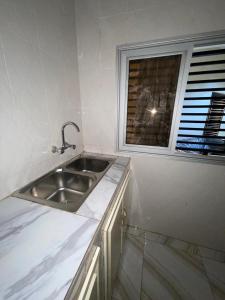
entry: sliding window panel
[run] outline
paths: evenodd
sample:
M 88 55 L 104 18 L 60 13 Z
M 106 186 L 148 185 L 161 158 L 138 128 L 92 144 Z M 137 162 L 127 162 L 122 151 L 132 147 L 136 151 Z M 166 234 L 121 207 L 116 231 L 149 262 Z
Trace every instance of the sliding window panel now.
M 128 89 L 127 114 L 126 139 L 126 144 L 133 144 L 155 146 L 164 147 L 168 147 L 169 143 L 175 100 L 181 60 L 181 54 L 175 55 L 140 59 L 129 61 Z
M 177 119 L 180 115 L 190 64 L 193 46 L 189 44 L 180 44 L 151 47 L 147 47 L 122 50 L 118 52 L 119 60 L 119 138 L 118 149 L 124 151 L 145 152 L 149 153 L 170 154 L 174 151 L 176 140 L 176 135 L 179 125 Z

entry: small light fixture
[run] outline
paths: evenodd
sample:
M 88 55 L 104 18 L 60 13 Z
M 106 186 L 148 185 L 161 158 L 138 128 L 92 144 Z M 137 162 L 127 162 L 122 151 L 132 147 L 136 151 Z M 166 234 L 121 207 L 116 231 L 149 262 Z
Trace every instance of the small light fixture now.
M 153 115 L 155 115 L 157 112 L 156 108 L 152 108 L 154 109 L 148 109 L 149 112 Z

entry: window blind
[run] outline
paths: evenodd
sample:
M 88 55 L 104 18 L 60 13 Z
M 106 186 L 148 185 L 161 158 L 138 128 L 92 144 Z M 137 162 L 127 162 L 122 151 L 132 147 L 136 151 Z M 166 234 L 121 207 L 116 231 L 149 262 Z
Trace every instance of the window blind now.
M 207 155 L 225 155 L 225 45 L 218 45 L 213 47 L 203 47 L 194 49 L 192 57 L 186 90 L 183 105 L 176 147 L 176 150 L 180 152 L 186 152 Z

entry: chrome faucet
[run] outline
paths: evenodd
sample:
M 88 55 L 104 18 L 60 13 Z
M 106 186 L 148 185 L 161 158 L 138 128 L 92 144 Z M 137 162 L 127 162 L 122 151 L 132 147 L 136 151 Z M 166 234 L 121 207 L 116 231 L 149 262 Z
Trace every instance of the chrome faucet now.
M 69 122 L 64 123 L 61 129 L 62 141 L 62 147 L 59 147 L 59 148 L 55 146 L 52 146 L 52 152 L 54 153 L 58 153 L 62 154 L 64 153 L 66 149 L 70 148 L 75 149 L 76 147 L 76 145 L 70 144 L 66 142 L 65 137 L 65 132 L 64 132 L 67 125 L 71 125 L 75 127 L 78 132 L 80 132 L 80 130 L 77 124 L 71 121 L 67 121 Z

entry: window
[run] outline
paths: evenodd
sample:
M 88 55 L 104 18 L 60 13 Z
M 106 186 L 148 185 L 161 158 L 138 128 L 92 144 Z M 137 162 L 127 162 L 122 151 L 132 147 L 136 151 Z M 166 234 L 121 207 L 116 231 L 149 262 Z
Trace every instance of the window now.
M 129 63 L 128 86 L 127 121 L 126 128 L 126 143 L 131 144 L 146 145 L 153 146 L 168 147 L 174 106 L 178 79 L 181 59 L 181 54 L 165 56 L 130 60 Z
M 119 83 L 119 122 L 118 147 L 120 151 L 129 151 L 188 156 L 211 157 L 225 156 L 225 33 L 208 34 L 191 37 L 186 37 L 171 41 L 157 41 L 147 44 L 124 46 L 118 47 Z
M 224 113 L 225 105 L 225 45 L 213 45 L 194 49 L 192 56 L 190 68 L 182 110 L 180 124 L 177 141 L 176 150 L 182 152 L 206 155 L 225 155 L 225 117 Z

